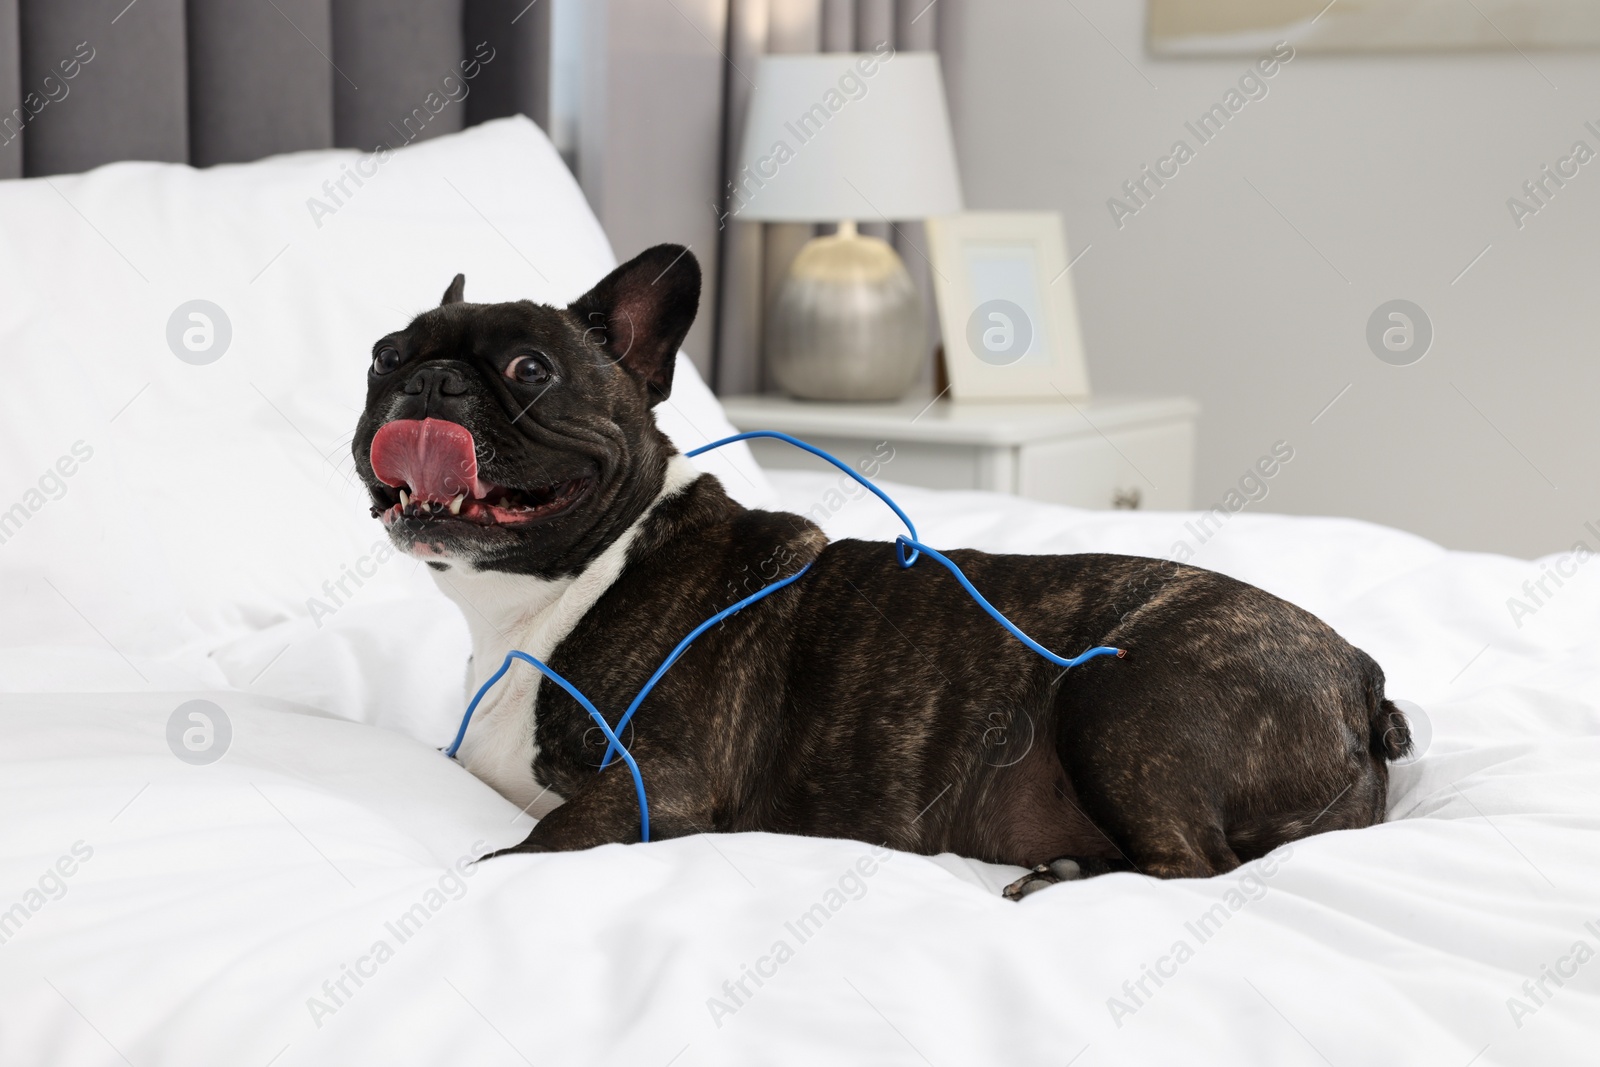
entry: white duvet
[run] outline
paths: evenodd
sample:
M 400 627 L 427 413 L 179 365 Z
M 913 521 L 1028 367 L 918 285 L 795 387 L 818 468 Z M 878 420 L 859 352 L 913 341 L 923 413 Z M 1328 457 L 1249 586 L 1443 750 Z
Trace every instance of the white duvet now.
M 1540 565 L 1457 552 L 1366 523 L 1244 514 L 1232 518 L 1195 561 L 1259 584 L 1320 614 L 1384 665 L 1392 693 L 1425 709 L 1421 759 L 1392 770 L 1389 822 L 1366 830 L 1314 836 L 1216 880 L 1163 882 L 1123 873 L 1055 887 L 1013 905 L 997 892 L 1018 870 L 885 851 L 854 842 L 743 834 L 468 863 L 482 851 L 521 840 L 532 821 L 412 734 L 446 737 L 459 710 L 419 680 L 460 674 L 459 648 L 409 644 L 406 614 L 374 615 L 347 647 L 387 701 L 359 724 L 272 696 L 242 691 L 1 697 L 0 902 L 0 1062 L 8 1064 L 815 1064 L 823 1062 L 933 1064 L 1575 1064 L 1596 1062 L 1600 1015 L 1600 581 L 1582 568 L 1517 629 L 1505 604 Z M 897 490 L 929 543 L 1017 551 L 1166 553 L 1189 516 L 1076 511 L 981 495 Z M 166 737 L 172 711 L 197 696 L 223 707 L 233 733 L 223 759 L 200 767 L 176 759 Z M 865 500 L 832 517 L 832 534 L 889 537 L 894 522 Z M 809 511 L 836 482 L 830 476 L 775 475 L 787 507 Z M 455 610 L 419 593 L 415 615 Z M 409 678 L 424 696 L 404 707 Z
M 1011 905 L 998 892 L 1018 871 L 879 851 L 865 844 L 759 835 L 709 836 L 576 854 L 469 861 L 525 837 L 532 821 L 435 750 L 452 736 L 463 702 L 466 626 L 413 560 L 385 555 L 347 454 L 370 343 L 433 301 L 459 269 L 471 299 L 571 300 L 616 262 L 560 157 L 529 121 L 510 118 L 408 148 L 381 162 L 354 152 L 310 153 L 206 170 L 122 163 L 81 176 L 0 183 L 0 839 L 0 1065 L 594 1064 L 1302 1064 L 1581 1064 L 1600 1052 L 1600 565 L 1578 552 L 1537 564 L 1448 552 L 1412 536 L 1354 522 L 1238 514 L 1202 546 L 1195 561 L 1256 583 L 1321 615 L 1385 666 L 1392 695 L 1416 702 L 1422 758 L 1394 770 L 1386 825 L 1308 839 L 1216 881 L 1157 882 L 1126 873 L 1053 888 Z M 1025 552 L 1103 550 L 1164 556 L 1199 539 L 1178 515 L 1074 512 L 1000 497 L 898 491 L 929 544 Z M 706 388 L 682 359 L 662 425 L 685 449 L 732 431 Z M 194 299 L 211 301 L 231 320 L 231 346 L 198 364 L 174 343 Z M 741 445 L 705 459 L 742 501 L 771 500 L 775 491 Z M 786 507 L 819 515 L 838 504 L 837 476 L 775 477 Z M 830 515 L 830 534 L 888 539 L 898 530 L 876 501 L 859 500 Z M 332 216 L 306 213 L 305 199 L 352 166 L 370 176 Z

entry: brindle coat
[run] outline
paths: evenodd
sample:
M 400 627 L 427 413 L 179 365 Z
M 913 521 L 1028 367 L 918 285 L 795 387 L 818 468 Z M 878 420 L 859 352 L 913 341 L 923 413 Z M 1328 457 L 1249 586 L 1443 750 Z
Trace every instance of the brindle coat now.
M 623 266 L 566 311 L 532 304 L 468 305 L 454 283 L 443 305 L 379 342 L 404 357 L 399 373 L 374 375 L 353 452 L 379 510 L 394 498 L 373 473 L 367 454 L 378 426 L 392 418 L 448 418 L 470 428 L 487 478 L 503 485 L 543 485 L 584 473 L 594 486 L 571 510 L 526 529 L 475 529 L 438 518 L 407 517 L 389 530 L 404 548 L 425 540 L 452 565 L 546 577 L 575 574 L 644 515 L 620 574 L 555 649 L 549 664 L 587 694 L 612 723 L 677 642 L 700 622 L 762 585 L 812 564 L 806 576 L 708 631 L 664 677 L 622 736 L 648 784 L 652 838 L 748 830 L 852 838 L 925 854 L 945 852 L 1032 868 L 1070 857 L 1085 872 L 1130 868 L 1161 877 L 1210 876 L 1312 832 L 1363 827 L 1384 819 L 1388 761 L 1408 751 L 1409 733 L 1375 662 L 1305 610 L 1214 572 L 1155 559 L 1111 555 L 1027 556 L 948 552 L 992 602 L 1038 642 L 1066 656 L 1103 643 L 1128 650 L 1063 672 L 1004 632 L 932 559 L 901 569 L 890 544 L 828 540 L 798 515 L 741 508 L 709 474 L 652 506 L 673 450 L 649 412 L 670 390 L 673 359 L 698 304 L 699 268 L 682 248 L 660 245 Z M 539 688 L 533 777 L 566 798 L 514 851 L 575 850 L 641 838 L 633 781 L 619 761 L 597 773 L 604 742 L 573 698 L 547 683 Z M 538 350 L 554 374 L 537 398 L 500 372 L 516 353 Z M 1020 893 L 1073 872 L 1060 863 L 1019 884 Z

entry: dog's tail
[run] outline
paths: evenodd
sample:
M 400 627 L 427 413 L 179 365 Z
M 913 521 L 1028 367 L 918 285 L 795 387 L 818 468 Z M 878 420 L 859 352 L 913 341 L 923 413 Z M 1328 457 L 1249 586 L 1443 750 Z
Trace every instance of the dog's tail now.
M 1371 720 L 1371 750 L 1374 756 L 1391 761 L 1400 759 L 1410 754 L 1413 747 L 1412 733 L 1405 715 L 1391 700 L 1384 699 L 1379 702 Z
M 1411 724 L 1406 721 L 1405 714 L 1384 693 L 1384 673 L 1378 664 L 1373 664 L 1373 671 L 1377 675 L 1366 696 L 1368 732 L 1366 743 L 1377 760 L 1398 760 L 1411 754 Z
M 1393 761 L 1406 757 L 1413 749 L 1412 732 L 1404 712 L 1385 696 L 1385 676 L 1377 663 L 1363 654 L 1368 668 L 1367 696 L 1369 729 L 1369 749 L 1374 758 Z

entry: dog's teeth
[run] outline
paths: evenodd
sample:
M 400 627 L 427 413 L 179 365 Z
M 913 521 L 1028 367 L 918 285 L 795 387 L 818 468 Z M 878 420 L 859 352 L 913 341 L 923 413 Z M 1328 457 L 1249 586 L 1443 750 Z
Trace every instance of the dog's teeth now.
M 449 502 L 449 508 L 452 515 L 459 515 L 466 497 L 466 493 L 460 493 Z
M 410 505 L 410 499 L 409 493 L 403 488 L 399 490 L 399 499 L 402 509 Z

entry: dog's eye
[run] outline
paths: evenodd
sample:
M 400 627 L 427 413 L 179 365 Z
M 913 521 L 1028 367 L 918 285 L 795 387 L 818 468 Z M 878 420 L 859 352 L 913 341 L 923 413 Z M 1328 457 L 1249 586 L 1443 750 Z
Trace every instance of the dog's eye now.
M 553 374 L 542 355 L 525 355 L 514 358 L 505 370 L 506 376 L 517 382 L 537 385 L 547 383 Z
M 402 361 L 402 357 L 397 350 L 391 347 L 384 347 L 375 355 L 372 365 L 373 372 L 380 375 L 387 374 L 398 368 Z

